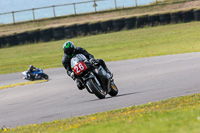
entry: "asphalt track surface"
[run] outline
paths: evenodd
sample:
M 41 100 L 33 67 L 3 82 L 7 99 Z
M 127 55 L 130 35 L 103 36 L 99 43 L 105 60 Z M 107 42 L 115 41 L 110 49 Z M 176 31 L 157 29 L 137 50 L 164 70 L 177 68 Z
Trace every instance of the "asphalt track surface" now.
M 85 90 L 79 91 L 74 83 L 66 74 L 64 68 L 47 69 L 43 71 L 50 75 L 50 80 L 47 82 L 29 85 L 19 86 L 11 88 L 0 90 L 0 127 L 6 126 L 9 127 L 13 127 L 30 124 L 41 123 L 54 120 L 97 113 L 121 108 L 136 105 L 167 99 L 173 97 L 183 96 L 191 94 L 200 93 L 200 53 L 189 53 L 187 54 L 171 55 L 154 57 L 137 59 L 109 62 L 106 63 L 114 74 L 115 82 L 119 88 L 119 92 L 118 96 L 114 97 L 107 96 L 104 100 L 100 100 L 94 95 L 90 94 Z M 0 86 L 7 85 L 7 84 L 23 82 L 21 73 L 13 73 L 11 74 L 0 75 Z

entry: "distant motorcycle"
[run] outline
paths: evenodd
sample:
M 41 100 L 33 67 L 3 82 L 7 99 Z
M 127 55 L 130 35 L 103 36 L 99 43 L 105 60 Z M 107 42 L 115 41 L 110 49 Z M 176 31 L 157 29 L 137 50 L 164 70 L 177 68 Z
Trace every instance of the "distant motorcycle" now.
M 49 78 L 47 74 L 43 73 L 43 70 L 39 68 L 36 68 L 36 70 L 34 70 L 32 74 L 35 75 L 33 77 L 29 76 L 31 75 L 27 73 L 27 71 L 22 72 L 23 75 L 26 75 L 22 78 L 24 79 L 33 81 L 34 80 L 40 80 L 44 79 L 47 80 Z
M 114 80 L 112 76 L 104 70 L 104 69 L 100 64 L 94 63 L 89 62 L 87 58 L 82 54 L 76 54 L 78 55 L 74 55 L 71 60 L 71 67 L 72 67 L 76 77 L 77 78 L 79 79 L 81 83 L 82 83 L 89 93 L 95 94 L 99 99 L 103 99 L 108 94 L 111 96 L 116 96 L 118 93 L 118 89 L 114 82 Z

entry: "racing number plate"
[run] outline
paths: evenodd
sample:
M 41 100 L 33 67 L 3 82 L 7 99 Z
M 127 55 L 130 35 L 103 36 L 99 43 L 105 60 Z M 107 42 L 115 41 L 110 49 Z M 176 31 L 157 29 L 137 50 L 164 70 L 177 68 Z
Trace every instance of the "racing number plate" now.
M 76 75 L 80 75 L 81 73 L 87 69 L 87 67 L 84 62 L 81 62 L 79 63 L 73 67 L 73 71 L 74 71 Z

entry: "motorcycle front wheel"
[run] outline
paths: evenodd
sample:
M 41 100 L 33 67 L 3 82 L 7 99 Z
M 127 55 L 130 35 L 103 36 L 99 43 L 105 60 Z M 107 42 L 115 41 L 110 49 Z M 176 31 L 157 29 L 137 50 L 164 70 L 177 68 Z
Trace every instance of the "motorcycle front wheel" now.
M 42 78 L 43 77 L 46 81 L 48 79 L 48 75 L 44 73 L 43 74 Z
M 96 96 L 100 99 L 104 99 L 106 95 L 106 93 L 102 88 L 102 87 L 97 84 L 95 80 L 96 79 L 91 79 L 87 81 L 88 86 Z
M 111 91 L 109 93 L 110 96 L 116 96 L 118 93 L 118 89 L 114 82 L 111 82 L 110 85 Z

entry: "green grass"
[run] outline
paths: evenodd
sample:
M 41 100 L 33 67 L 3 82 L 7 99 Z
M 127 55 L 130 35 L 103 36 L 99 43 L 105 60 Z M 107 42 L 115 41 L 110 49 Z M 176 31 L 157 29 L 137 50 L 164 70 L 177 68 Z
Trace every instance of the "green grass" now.
M 146 57 L 163 55 L 184 53 L 191 52 L 196 52 L 200 51 L 200 43 L 199 39 L 200 33 L 200 22 L 192 22 L 190 23 L 186 23 L 170 25 L 153 27 L 148 27 L 140 29 L 130 30 L 126 30 L 119 32 L 115 32 L 106 34 L 102 34 L 90 36 L 74 38 L 75 39 L 70 39 L 76 46 L 80 46 L 85 48 L 89 52 L 95 56 L 95 58 L 101 58 L 107 61 L 112 61 L 130 59 Z M 50 68 L 63 67 L 61 62 L 63 54 L 62 47 L 63 43 L 69 39 L 59 41 L 55 41 L 44 43 L 25 45 L 12 47 L 8 48 L 4 48 L 0 49 L 0 74 L 19 72 L 26 70 L 30 64 L 32 64 L 37 67 L 44 68 L 42 69 Z
M 134 106 L 125 108 L 92 115 L 85 116 L 53 121 L 54 122 L 46 122 L 42 124 L 35 124 L 21 127 L 17 127 L 12 129 L 6 128 L 2 128 L 1 132 L 6 131 L 10 133 L 14 132 L 15 133 L 76 133 L 121 133 L 174 133 L 172 132 L 179 133 L 199 133 L 200 131 L 199 122 L 200 124 L 200 116 L 199 112 L 200 108 L 200 93 L 195 95 L 187 96 L 182 97 L 174 98 L 167 100 L 153 103 L 149 102 L 148 104 L 138 106 Z

